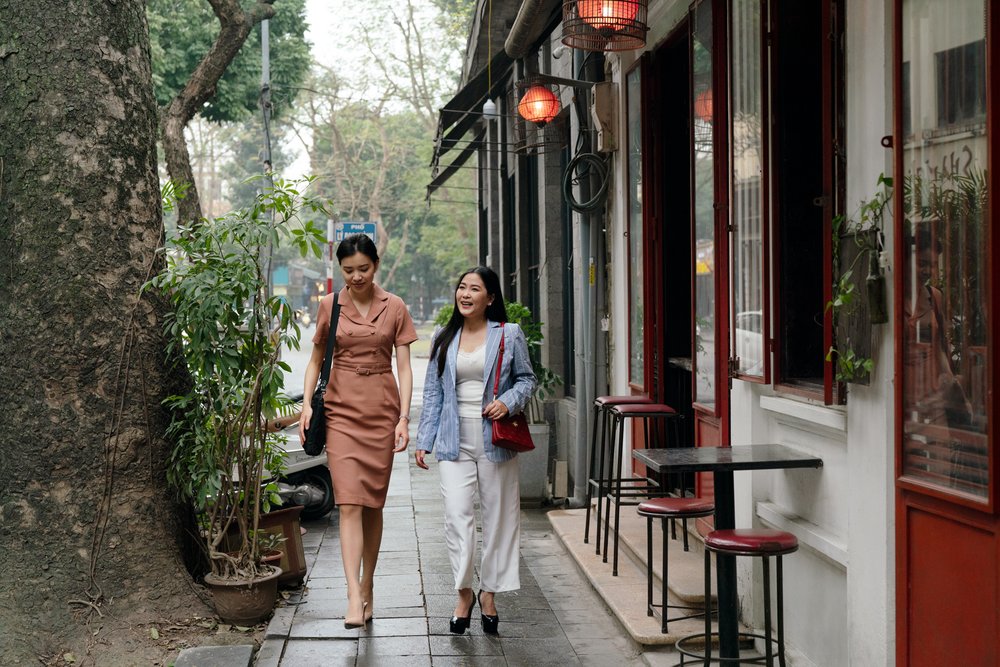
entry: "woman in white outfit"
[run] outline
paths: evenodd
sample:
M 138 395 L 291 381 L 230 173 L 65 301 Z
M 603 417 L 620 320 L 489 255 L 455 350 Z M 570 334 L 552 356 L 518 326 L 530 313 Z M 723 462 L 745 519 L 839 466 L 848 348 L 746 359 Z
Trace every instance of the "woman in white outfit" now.
M 439 467 L 445 510 L 445 534 L 458 597 L 450 627 L 451 633 L 462 634 L 469 626 L 473 609 L 479 601 L 484 632 L 497 634 L 499 620 L 493 593 L 519 589 L 519 469 L 515 452 L 493 446 L 491 421 L 522 411 L 534 390 L 535 380 L 524 335 L 517 324 L 506 324 L 506 310 L 497 273 L 486 267 L 476 267 L 462 275 L 456 288 L 454 311 L 447 325 L 438 332 L 433 340 L 425 383 L 415 456 L 417 465 L 426 470 L 425 453 L 433 451 Z M 482 552 L 479 595 L 472 593 L 476 543 L 475 504 L 477 489 L 482 517 Z M 493 395 L 501 337 L 505 344 L 497 396 Z

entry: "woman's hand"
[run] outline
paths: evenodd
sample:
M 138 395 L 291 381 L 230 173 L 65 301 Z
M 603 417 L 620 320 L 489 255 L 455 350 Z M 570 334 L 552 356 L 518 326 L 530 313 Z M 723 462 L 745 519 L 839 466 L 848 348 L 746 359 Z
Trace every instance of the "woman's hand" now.
M 393 450 L 395 454 L 406 450 L 409 442 L 409 423 L 407 419 L 402 418 L 396 423 L 394 441 L 396 444 Z
M 502 419 L 509 414 L 509 408 L 501 401 L 495 399 L 484 408 L 483 412 L 483 416 L 492 420 Z
M 305 431 L 311 420 L 312 407 L 310 402 L 303 400 L 303 404 L 299 422 L 299 432 L 300 442 L 304 444 L 306 439 Z
M 415 453 L 416 464 L 418 467 L 426 470 L 429 469 L 427 464 L 425 460 L 426 451 L 417 449 Z

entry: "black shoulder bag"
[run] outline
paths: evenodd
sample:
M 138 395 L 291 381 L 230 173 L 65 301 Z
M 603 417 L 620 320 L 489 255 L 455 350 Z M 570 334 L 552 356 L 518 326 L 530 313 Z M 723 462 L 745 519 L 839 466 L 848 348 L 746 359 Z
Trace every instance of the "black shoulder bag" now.
M 328 384 L 340 311 L 339 294 L 335 292 L 331 313 L 331 317 L 323 365 L 320 378 L 311 398 L 312 414 L 305 433 L 305 440 L 303 444 L 303 449 L 307 455 L 316 456 L 323 452 L 326 446 L 326 426 L 324 400 L 324 395 Z

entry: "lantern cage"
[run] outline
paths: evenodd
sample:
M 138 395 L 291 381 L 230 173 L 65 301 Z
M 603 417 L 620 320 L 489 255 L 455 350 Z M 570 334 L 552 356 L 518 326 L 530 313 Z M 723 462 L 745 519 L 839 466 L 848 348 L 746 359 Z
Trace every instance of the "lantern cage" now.
M 562 43 L 573 48 L 590 51 L 624 51 L 642 48 L 645 44 L 648 29 L 647 20 L 647 0 L 563 0 Z
M 524 154 L 543 153 L 561 149 L 565 146 L 567 138 L 565 123 L 566 114 L 559 113 L 561 104 L 560 85 L 545 81 L 542 77 L 530 77 L 514 83 L 507 96 L 507 105 L 512 121 L 511 147 L 515 153 Z M 537 93 L 541 90 L 547 91 L 556 102 L 554 110 L 550 104 L 544 104 L 544 111 L 540 114 L 545 118 L 540 122 L 532 122 L 525 118 L 524 111 L 531 118 L 530 110 L 521 105 L 529 92 Z M 549 98 L 541 94 L 539 97 Z

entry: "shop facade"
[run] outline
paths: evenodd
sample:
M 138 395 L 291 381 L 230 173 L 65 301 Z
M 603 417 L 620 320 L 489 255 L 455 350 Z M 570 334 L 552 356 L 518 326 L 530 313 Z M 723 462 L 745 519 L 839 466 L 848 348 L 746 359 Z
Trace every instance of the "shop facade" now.
M 488 71 L 484 83 L 471 74 L 443 116 L 435 155 L 437 188 L 456 159 L 477 166 L 481 258 L 502 273 L 509 295 L 531 306 L 545 324 L 544 362 L 566 380 L 560 397 L 548 403 L 553 469 L 566 469 L 568 484 L 556 493 L 579 505 L 585 495 L 590 405 L 596 394 L 645 394 L 685 413 L 685 445 L 706 447 L 778 442 L 824 459 L 822 469 L 737 475 L 737 525 L 780 528 L 796 534 L 802 548 L 785 565 L 786 635 L 791 665 L 994 665 L 1000 658 L 1000 517 L 997 506 L 997 441 L 994 431 L 997 280 L 992 158 L 997 147 L 992 109 L 1000 18 L 984 0 L 913 0 L 806 3 L 795 0 L 650 1 L 643 47 L 607 53 L 565 47 L 561 6 L 542 2 L 506 9 L 505 50 L 484 51 L 475 28 L 469 42 Z M 516 83 L 538 74 L 560 100 L 560 114 L 541 129 L 518 127 Z M 759 572 L 748 565 L 738 572 L 744 622 L 760 627 Z M 676 491 L 711 498 L 710 478 L 681 479 Z M 498 100 L 498 117 L 480 113 L 486 96 Z

